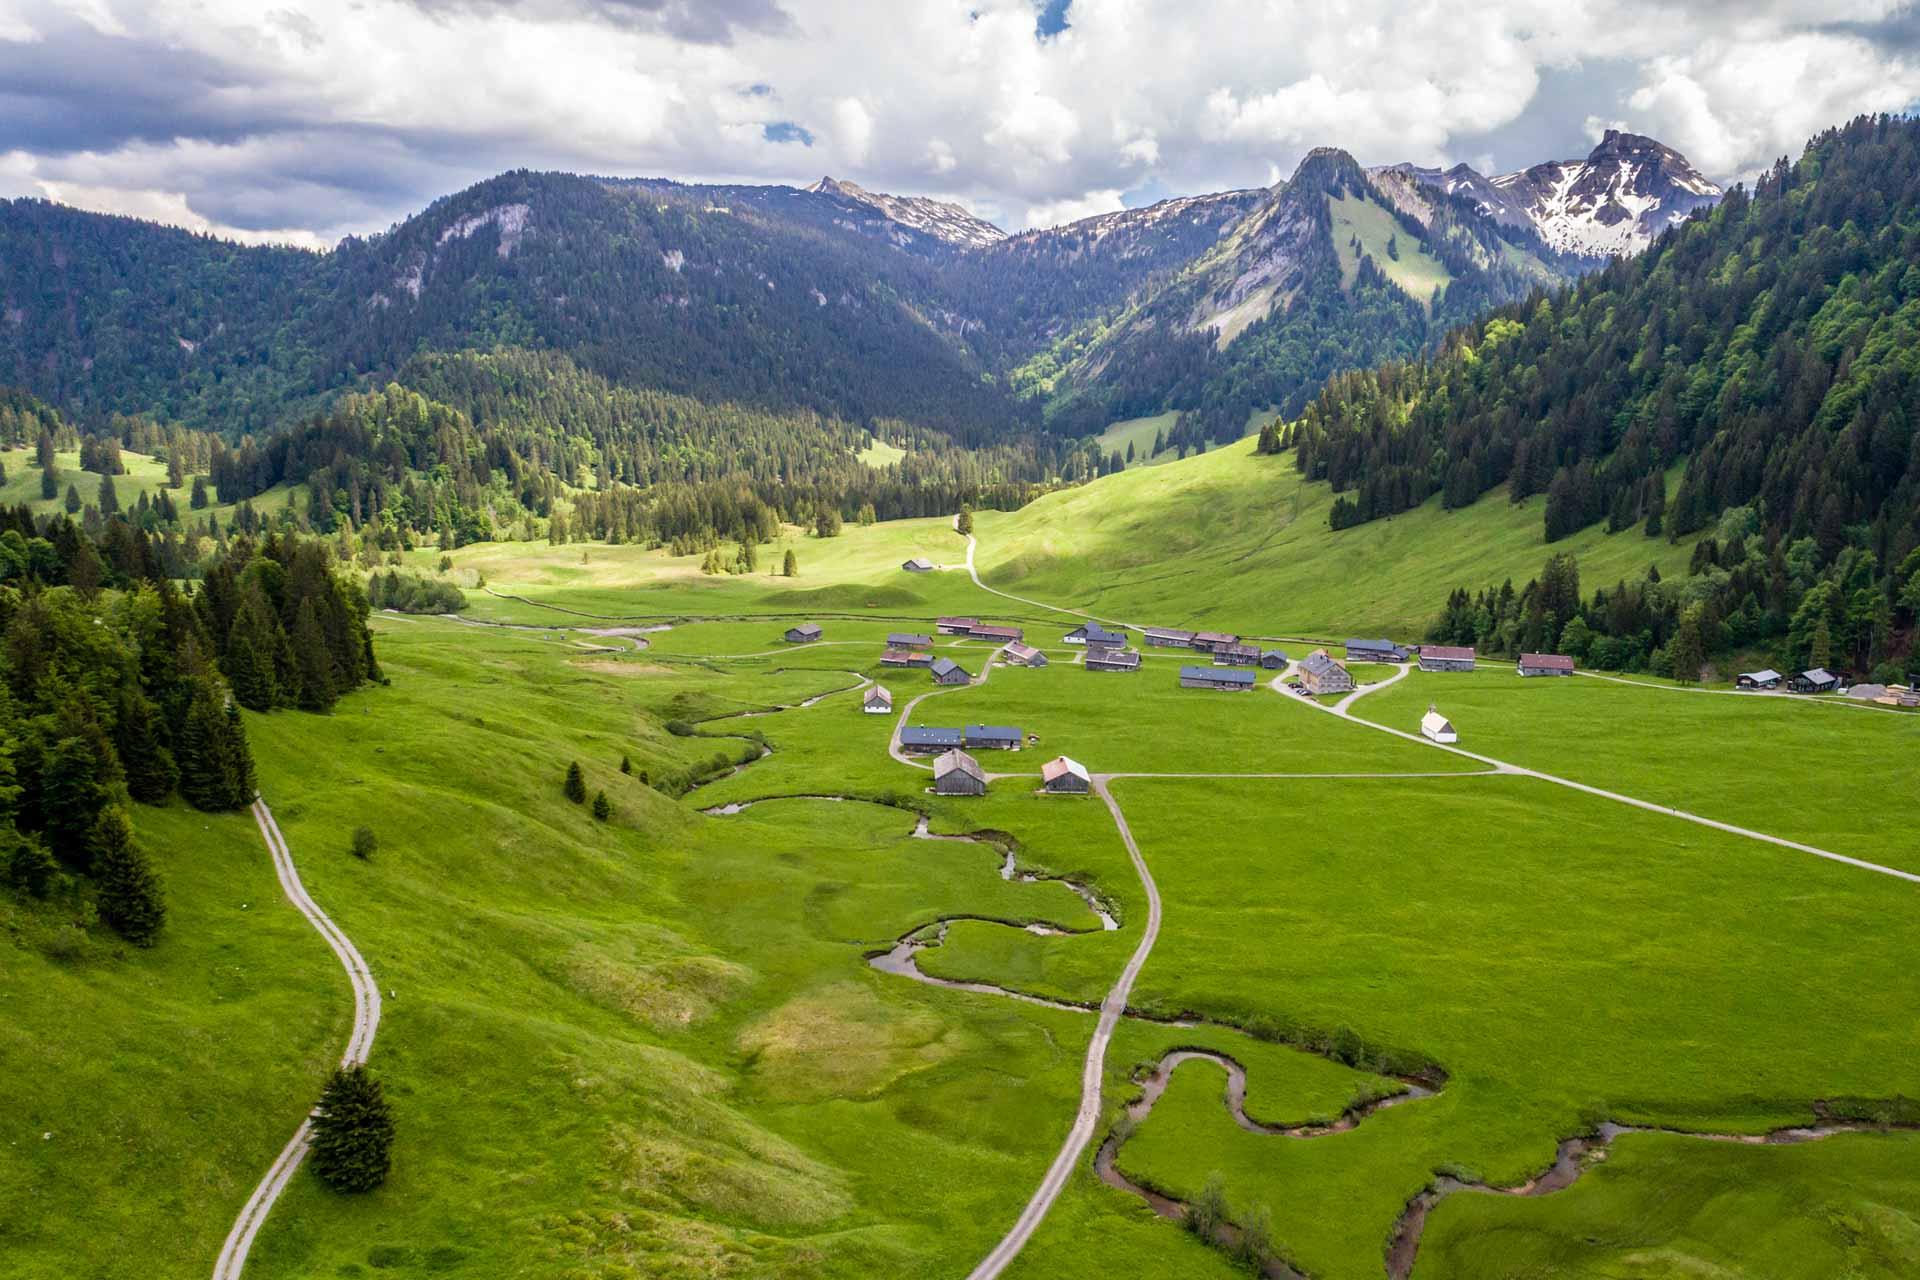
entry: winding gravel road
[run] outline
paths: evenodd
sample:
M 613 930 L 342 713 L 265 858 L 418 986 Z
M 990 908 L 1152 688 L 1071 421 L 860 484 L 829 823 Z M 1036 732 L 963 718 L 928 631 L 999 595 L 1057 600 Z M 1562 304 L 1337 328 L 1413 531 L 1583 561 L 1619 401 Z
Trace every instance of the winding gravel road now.
M 370 1054 L 381 1011 L 380 995 L 367 964 L 354 945 L 308 895 L 300 879 L 289 848 L 264 800 L 256 797 L 251 810 L 273 860 L 278 879 L 289 900 L 327 942 L 346 971 L 353 991 L 355 1008 L 351 1033 L 340 1062 L 343 1068 L 364 1063 Z M 239 1280 L 253 1242 L 276 1201 L 308 1153 L 312 1115 L 305 1117 L 241 1210 L 214 1266 L 213 1280 Z
M 1114 1030 L 1126 1008 L 1133 984 L 1158 938 L 1162 910 L 1160 896 L 1118 803 L 1112 798 L 1107 775 L 1096 775 L 1091 782 L 1095 792 L 1105 803 L 1122 838 L 1147 897 L 1148 913 L 1141 940 L 1102 1004 L 1083 1070 L 1081 1100 L 1074 1122 L 1047 1173 L 1011 1229 L 969 1274 L 969 1280 L 992 1280 L 1000 1275 L 1026 1244 L 1058 1198 L 1090 1142 L 1099 1119 L 1105 1056 Z

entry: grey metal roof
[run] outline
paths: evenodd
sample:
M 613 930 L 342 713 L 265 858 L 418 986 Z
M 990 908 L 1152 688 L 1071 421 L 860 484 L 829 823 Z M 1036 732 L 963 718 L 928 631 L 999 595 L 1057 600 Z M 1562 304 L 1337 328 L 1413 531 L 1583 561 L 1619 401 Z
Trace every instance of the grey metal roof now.
M 977 780 L 984 781 L 984 772 L 974 758 L 959 749 L 954 749 L 938 757 L 934 763 L 933 771 L 936 781 L 955 771 L 959 771 Z
M 1305 670 L 1316 675 L 1325 673 L 1337 665 L 1336 661 L 1323 651 L 1316 650 L 1301 661 L 1301 665 Z
M 901 729 L 900 736 L 902 746 L 941 746 L 956 747 L 962 744 L 963 736 L 959 729 L 914 726 Z
M 933 642 L 932 637 L 925 635 L 913 633 L 888 633 L 887 644 L 892 647 L 923 648 L 931 646 Z
M 1225 668 L 1187 665 L 1181 668 L 1180 675 L 1182 679 L 1197 679 L 1215 683 L 1252 685 L 1256 678 L 1255 673 L 1241 668 Z
M 1838 677 L 1823 668 L 1814 668 L 1802 673 L 1803 678 L 1814 683 L 1823 683 L 1837 681 Z
M 1743 676 L 1757 683 L 1777 682 L 1784 678 L 1780 672 L 1769 668 L 1754 672 L 1742 673 Z
M 951 659 L 943 657 L 935 660 L 930 668 L 935 675 L 944 675 L 957 670 L 964 673 L 964 669 Z
M 1389 640 L 1381 639 L 1376 640 L 1358 639 L 1350 639 L 1345 642 L 1345 648 L 1350 651 L 1359 649 L 1376 652 L 1384 651 L 1389 652 L 1398 652 L 1398 647 Z
M 791 633 L 818 634 L 822 629 L 820 624 L 809 622 L 796 625 L 788 629 Z
M 1019 728 L 1006 726 L 966 725 L 964 731 L 964 737 L 969 740 L 979 739 L 988 740 L 1021 739 L 1023 735 Z

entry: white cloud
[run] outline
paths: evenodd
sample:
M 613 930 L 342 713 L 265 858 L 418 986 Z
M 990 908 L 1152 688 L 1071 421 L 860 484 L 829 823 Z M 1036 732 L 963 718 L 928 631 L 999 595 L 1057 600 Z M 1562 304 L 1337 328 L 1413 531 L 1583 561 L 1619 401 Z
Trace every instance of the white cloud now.
M 710 180 L 802 181 L 827 171 L 876 188 L 962 199 L 1016 227 L 1117 206 L 1126 192 L 1220 190 L 1287 174 L 1312 145 L 1343 145 L 1363 162 L 1476 160 L 1512 166 L 1580 152 L 1589 122 L 1611 121 L 1672 143 L 1719 180 L 1746 177 L 1823 128 L 1864 110 L 1899 109 L 1920 98 L 1909 0 L 1714 0 L 1682 6 L 1648 0 L 1432 0 L 1277 6 L 1262 0 L 1074 0 L 1067 30 L 1037 41 L 1031 0 L 899 4 L 896 0 L 690 0 L 640 12 L 600 0 L 272 0 L 0 0 L 0 60 L 33 38 L 31 77 L 0 67 L 0 83 L 32 79 L 34 101 L 0 120 L 0 149 L 30 156 L 30 177 L 0 164 L 0 183 L 75 193 L 257 234 L 294 225 L 320 239 L 382 227 L 454 187 L 513 165 Z M 124 87 L 99 83 L 100 54 L 130 49 L 187 66 Z M 809 131 L 812 146 L 768 143 L 763 126 L 785 121 Z
M 1123 193 L 1118 187 L 1090 192 L 1084 196 L 1029 206 L 1028 225 L 1032 227 L 1046 227 L 1059 225 L 1098 215 L 1118 211 L 1124 207 Z

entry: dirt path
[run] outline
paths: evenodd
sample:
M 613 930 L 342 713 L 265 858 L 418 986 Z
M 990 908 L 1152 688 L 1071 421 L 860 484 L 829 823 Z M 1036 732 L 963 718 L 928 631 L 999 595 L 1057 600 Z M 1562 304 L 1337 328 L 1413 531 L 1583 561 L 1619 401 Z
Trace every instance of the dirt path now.
M 354 994 L 354 1016 L 350 1036 L 340 1062 L 343 1068 L 364 1063 L 370 1054 L 381 1011 L 380 995 L 369 968 L 353 944 L 308 895 L 300 879 L 289 848 L 264 800 L 256 797 L 251 810 L 273 860 L 278 880 L 290 901 L 326 941 L 346 971 Z M 241 1210 L 214 1265 L 213 1280 L 239 1280 L 253 1242 L 270 1211 L 308 1152 L 312 1115 L 305 1117 Z
M 1106 775 L 1095 775 L 1092 788 L 1109 809 L 1147 898 L 1148 912 L 1140 943 L 1103 1001 L 1083 1069 L 1080 1104 L 1073 1123 L 1055 1159 L 1012 1228 L 969 1275 L 969 1280 L 991 1280 L 999 1276 L 1020 1252 L 1059 1197 L 1090 1142 L 1099 1119 L 1102 1081 L 1107 1051 L 1114 1029 L 1126 1008 L 1132 986 L 1156 942 L 1161 924 L 1162 906 L 1159 893 L 1121 809 L 1111 794 Z
M 1090 612 L 1050 604 L 994 588 L 984 582 L 975 565 L 976 538 L 971 534 L 967 534 L 967 553 L 964 566 L 975 586 L 981 590 L 1011 601 L 1050 612 L 1064 614 L 1110 625 L 1139 631 L 1143 629 L 1140 625 L 1115 619 L 1102 618 Z

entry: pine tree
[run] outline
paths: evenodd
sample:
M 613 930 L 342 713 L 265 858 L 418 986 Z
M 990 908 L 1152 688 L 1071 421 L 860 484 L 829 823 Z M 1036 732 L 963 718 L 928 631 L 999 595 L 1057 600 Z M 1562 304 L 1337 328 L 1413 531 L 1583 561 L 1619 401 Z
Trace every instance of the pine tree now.
M 190 499 L 190 508 L 194 510 L 203 510 L 209 505 L 209 499 L 206 478 L 200 475 L 196 475 L 193 480 Z
M 160 883 L 144 852 L 134 841 L 132 829 L 123 809 L 116 805 L 102 810 L 91 833 L 91 873 L 98 886 L 98 905 L 101 918 L 130 942 L 143 947 L 152 946 L 165 922 L 166 912 Z
M 365 1192 L 381 1186 L 390 1171 L 394 1124 L 379 1081 L 361 1064 L 335 1070 L 324 1088 L 313 1118 L 311 1142 L 315 1171 L 328 1186 L 339 1192 Z
M 96 498 L 96 504 L 102 515 L 108 516 L 118 513 L 120 509 L 116 491 L 111 474 L 103 474 L 98 487 Z
M 46 898 L 59 878 L 59 864 L 39 840 L 13 831 L 9 828 L 0 828 L 0 848 L 12 845 L 0 859 L 0 870 L 4 871 L 6 881 L 12 888 L 36 898 Z
M 974 525 L 972 508 L 963 506 L 957 518 L 956 527 L 957 532 L 963 536 L 972 534 Z
M 623 775 L 631 775 L 633 771 L 631 761 L 629 755 L 623 754 L 619 765 L 620 771 Z
M 226 704 L 223 744 L 233 784 L 229 807 L 237 809 L 251 805 L 257 793 L 255 769 L 239 706 L 230 701 Z
M 134 800 L 151 805 L 164 805 L 178 784 L 178 771 L 173 756 L 160 739 L 160 726 L 153 704 L 136 692 L 130 691 L 123 697 L 117 729 L 117 749 L 126 776 L 128 791 Z
M 191 701 L 175 736 L 177 760 L 180 774 L 179 791 L 191 806 L 204 811 L 217 812 L 232 808 L 241 782 L 229 745 L 229 735 L 217 686 L 204 677 L 196 682 Z
M 611 805 L 604 791 L 596 790 L 591 807 L 592 815 L 596 820 L 605 821 L 611 817 Z
M 264 711 L 272 709 L 280 700 L 276 657 L 286 646 L 285 636 L 256 580 L 248 585 L 234 614 L 222 663 L 236 701 L 249 710 Z
M 567 769 L 564 785 L 564 793 L 567 799 L 576 804 L 585 803 L 587 798 L 582 770 L 578 762 L 571 762 Z
M 39 806 L 44 834 L 52 852 L 62 860 L 85 871 L 91 851 L 90 836 L 94 825 L 109 796 L 97 749 L 81 735 L 61 737 L 45 754 L 41 762 Z
M 1670 644 L 1669 654 L 1674 679 L 1683 683 L 1696 683 L 1706 659 L 1705 647 L 1700 621 L 1700 610 L 1696 607 L 1686 611 Z
M 330 710 L 336 699 L 332 658 L 311 597 L 300 602 L 290 640 L 298 684 L 296 702 L 302 709 L 317 712 Z
M 790 578 L 796 577 L 798 573 L 798 562 L 796 552 L 792 549 L 788 549 L 785 554 L 783 563 L 782 576 Z

